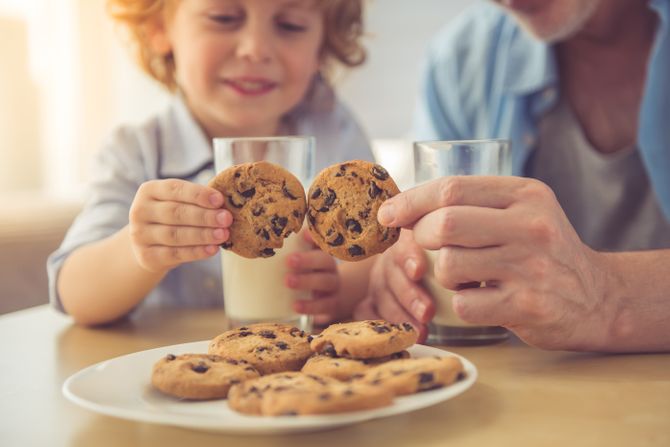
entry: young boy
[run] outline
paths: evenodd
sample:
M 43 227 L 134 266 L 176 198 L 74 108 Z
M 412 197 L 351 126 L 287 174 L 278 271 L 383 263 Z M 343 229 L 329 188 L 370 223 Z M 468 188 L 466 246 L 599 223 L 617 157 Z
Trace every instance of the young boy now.
M 109 13 L 128 29 L 141 68 L 175 94 L 170 108 L 138 127 L 123 127 L 115 132 L 96 158 L 89 200 L 60 247 L 48 260 L 50 299 L 57 308 L 70 314 L 80 324 L 91 325 L 114 321 L 141 305 L 209 307 L 223 305 L 218 246 L 228 238 L 232 216 L 221 208 L 222 194 L 204 185 L 213 175 L 211 138 L 231 136 L 261 136 L 295 134 L 314 135 L 317 140 L 316 170 L 347 159 L 373 159 L 366 138 L 346 108 L 338 102 L 322 76 L 336 63 L 354 67 L 362 63 L 366 54 L 360 44 L 362 29 L 362 0 L 332 0 L 325 2 L 310 0 L 109 0 Z M 367 269 L 344 264 L 338 267 L 332 258 L 316 249 L 287 258 L 291 272 L 285 280 L 289 287 L 311 291 L 316 300 L 295 303 L 298 312 L 321 315 L 322 322 L 348 313 L 365 289 Z

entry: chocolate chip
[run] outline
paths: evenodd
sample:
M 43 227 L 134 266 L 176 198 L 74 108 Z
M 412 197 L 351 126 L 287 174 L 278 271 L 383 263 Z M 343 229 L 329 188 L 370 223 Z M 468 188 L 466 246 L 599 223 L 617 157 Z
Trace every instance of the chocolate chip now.
M 172 354 L 167 354 L 166 359 L 168 361 L 172 361 L 176 359 L 176 356 Z
M 239 362 L 237 360 L 233 359 L 226 359 L 225 361 L 230 364 L 234 365 L 238 365 Z
M 347 388 L 343 393 L 344 396 L 350 396 L 354 395 L 354 393 L 352 389 Z
M 233 244 L 232 242 L 228 241 L 221 244 L 220 243 L 220 247 L 227 250 L 228 249 L 232 248 Z
M 292 337 L 296 337 L 296 334 L 300 333 L 301 331 L 300 329 L 296 327 L 292 327 L 289 332 L 289 333 Z
M 323 393 L 318 396 L 319 399 L 325 401 L 330 399 L 331 395 L 328 393 Z
M 347 249 L 350 256 L 360 256 L 365 254 L 365 250 L 361 247 L 358 245 L 352 245 Z
M 237 328 L 242 331 L 247 330 L 248 330 L 248 327 L 239 327 L 241 328 Z
M 361 233 L 362 232 L 362 228 L 360 224 L 357 220 L 349 218 L 345 221 L 345 225 L 348 231 L 357 233 Z
M 194 365 L 191 368 L 194 372 L 199 373 L 201 374 L 206 372 L 209 370 L 209 366 L 206 365 L 202 363 L 198 363 L 200 364 Z
M 410 324 L 406 322 L 402 323 L 403 328 L 407 331 L 414 331 L 414 327 Z
M 314 215 L 310 213 L 308 213 L 307 216 L 309 222 L 311 226 L 315 226 L 316 224 L 316 219 Z
M 337 357 L 337 353 L 333 345 L 331 344 L 326 344 L 323 350 L 323 354 L 333 357 Z
M 253 366 L 247 366 L 249 367 L 245 367 L 244 370 L 247 371 L 251 371 L 255 372 L 256 371 L 255 368 L 251 367 Z
M 288 222 L 288 218 L 283 216 L 274 215 L 271 220 L 272 230 L 276 235 L 276 236 L 280 236 L 286 226 Z
M 364 220 L 368 218 L 371 210 L 368 208 L 364 210 L 359 212 L 358 214 L 359 218 L 363 219 Z
M 281 413 L 280 416 L 296 416 L 299 414 L 295 411 L 288 411 Z
M 266 346 L 260 346 L 255 349 L 255 352 L 260 353 L 271 350 L 270 349 L 270 348 Z
M 274 249 L 270 248 L 265 248 L 260 252 L 260 256 L 263 257 L 270 257 L 275 255 Z
M 384 181 L 384 180 L 388 179 L 389 175 L 388 173 L 382 166 L 378 165 L 374 165 L 371 170 L 373 176 L 380 180 Z
M 298 197 L 294 195 L 287 189 L 286 185 L 283 185 L 282 189 L 283 195 L 292 200 L 297 200 L 298 198 Z
M 307 340 L 310 344 L 311 342 L 311 341 L 315 338 L 311 335 L 308 335 Z
M 264 338 L 270 339 L 274 339 L 276 338 L 276 334 L 272 331 L 268 330 L 262 330 L 257 334 Z
M 324 379 L 318 376 L 312 374 L 308 374 L 308 377 L 320 384 L 325 386 L 327 384 Z
M 387 333 L 391 332 L 391 328 L 385 325 L 377 325 L 372 327 L 372 328 L 376 333 L 380 334 Z
M 232 379 L 228 382 L 232 385 L 241 383 L 240 382 L 240 380 L 236 379 Z
M 246 198 L 250 198 L 254 196 L 256 191 L 255 188 L 256 187 L 251 187 L 251 188 L 244 191 L 240 192 L 241 195 Z
M 257 217 L 264 213 L 265 212 L 265 208 L 264 207 L 259 205 L 260 206 L 255 207 L 252 211 L 253 216 Z
M 286 343 L 282 341 L 278 341 L 280 342 L 275 343 L 275 347 L 276 346 L 281 350 L 285 350 L 289 349 L 289 345 Z
M 358 176 L 359 175 L 355 172 L 352 172 L 351 175 L 352 177 L 357 178 Z
M 237 170 L 234 174 L 235 179 L 236 178 L 239 178 L 241 175 L 242 174 L 238 171 Z
M 369 197 L 374 199 L 382 193 L 382 189 L 381 189 L 377 186 L 375 182 L 370 182 L 370 186 L 368 191 Z
M 263 238 L 266 240 L 269 240 L 270 238 L 269 232 L 265 229 L 262 229 L 261 233 Z
M 419 384 L 432 383 L 434 380 L 434 374 L 432 373 L 420 373 L 419 378 Z
M 342 245 L 344 242 L 344 238 L 342 234 L 340 233 L 338 233 L 338 234 L 334 241 L 330 242 L 328 242 L 328 245 L 333 246 L 333 247 Z
M 300 211 L 296 210 L 295 209 L 292 213 L 294 217 L 295 217 L 299 219 L 301 218 L 301 214 Z
M 242 208 L 244 204 L 243 203 L 239 204 L 234 201 L 233 196 L 229 195 L 227 196 L 229 204 L 232 206 L 236 208 Z
M 322 191 L 321 190 L 320 188 L 316 188 L 312 193 L 310 197 L 312 198 L 310 199 L 315 199 L 319 197 L 320 196 Z
M 337 197 L 335 191 L 330 188 L 328 188 L 328 193 L 324 200 L 324 204 L 327 206 L 331 206 L 335 201 Z
M 254 334 L 250 331 L 242 331 L 238 334 L 239 336 L 240 337 L 244 337 Z

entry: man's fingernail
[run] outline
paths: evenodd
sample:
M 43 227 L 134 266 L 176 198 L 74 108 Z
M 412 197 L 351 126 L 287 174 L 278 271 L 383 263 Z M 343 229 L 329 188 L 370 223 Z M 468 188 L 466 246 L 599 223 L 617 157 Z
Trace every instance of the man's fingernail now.
M 405 268 L 406 274 L 412 278 L 416 275 L 417 269 L 418 267 L 415 259 L 411 258 L 410 258 L 406 260 L 405 264 Z
M 410 306 L 413 316 L 420 320 L 422 319 L 425 314 L 426 310 L 426 306 L 421 300 L 417 299 L 415 299 Z
M 387 226 L 391 225 L 393 223 L 394 215 L 393 217 L 394 209 L 393 204 L 388 202 L 383 203 L 381 207 L 380 207 L 378 211 L 377 218 L 380 224 Z

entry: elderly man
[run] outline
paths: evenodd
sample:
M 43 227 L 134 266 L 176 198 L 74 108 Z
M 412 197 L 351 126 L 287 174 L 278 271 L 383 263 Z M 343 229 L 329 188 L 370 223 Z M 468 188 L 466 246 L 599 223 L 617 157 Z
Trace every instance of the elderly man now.
M 475 324 L 505 326 L 528 343 L 542 348 L 599 351 L 670 351 L 670 249 L 670 202 L 670 0 L 502 0 L 476 6 L 445 29 L 431 47 L 417 121 L 417 139 L 464 139 L 497 137 L 512 139 L 515 175 L 530 177 L 451 177 L 425 184 L 389 200 L 379 211 L 380 224 L 403 227 L 402 240 L 378 259 L 373 268 L 368 295 L 355 312 L 358 318 L 382 317 L 394 321 L 412 321 L 423 330 L 435 311 L 432 300 L 419 283 L 427 268 L 423 249 L 441 249 L 434 271 L 439 282 L 448 289 L 471 281 L 492 280 L 495 286 L 462 290 L 454 297 L 453 308 L 462 319 Z

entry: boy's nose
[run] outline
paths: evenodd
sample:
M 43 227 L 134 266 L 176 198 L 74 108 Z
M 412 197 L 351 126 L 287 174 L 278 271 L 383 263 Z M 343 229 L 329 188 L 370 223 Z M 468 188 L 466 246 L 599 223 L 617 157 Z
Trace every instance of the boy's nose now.
M 272 59 L 273 50 L 272 35 L 261 27 L 253 24 L 250 24 L 240 31 L 237 52 L 239 57 L 248 59 L 253 62 L 266 62 Z

